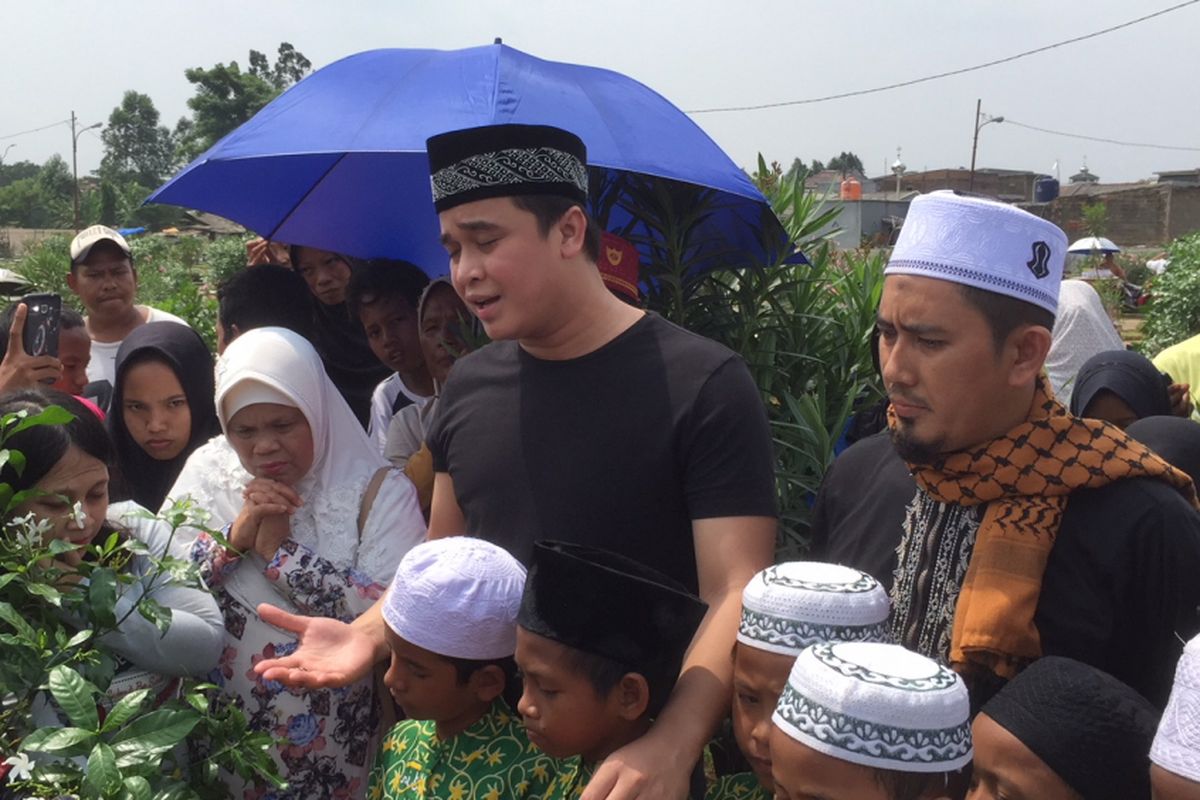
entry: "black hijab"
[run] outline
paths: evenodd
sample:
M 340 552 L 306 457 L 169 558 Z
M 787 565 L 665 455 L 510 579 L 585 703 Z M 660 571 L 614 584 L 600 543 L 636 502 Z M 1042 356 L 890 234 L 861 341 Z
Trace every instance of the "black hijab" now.
M 1125 430 L 1131 437 L 1144 444 L 1173 466 L 1187 473 L 1195 483 L 1200 476 L 1200 424 L 1190 419 L 1173 416 L 1153 416 L 1137 420 Z
M 1169 379 L 1156 368 L 1149 359 L 1137 352 L 1126 350 L 1113 350 L 1094 355 L 1084 363 L 1076 377 L 1070 403 L 1070 413 L 1080 417 L 1100 391 L 1110 391 L 1123 400 L 1140 418 L 1171 413 L 1170 398 L 1167 390 Z
M 199 335 L 187 326 L 172 322 L 151 322 L 136 328 L 122 343 L 117 353 L 113 396 L 107 421 L 116 451 L 116 464 L 121 484 L 130 498 L 151 511 L 158 511 L 188 458 L 195 449 L 220 432 L 214 401 L 215 387 L 213 358 Z M 123 386 L 125 375 L 131 367 L 146 360 L 156 360 L 165 364 L 174 372 L 186 396 L 191 417 L 191 431 L 187 445 L 181 453 L 170 461 L 155 460 L 137 444 L 126 427 L 123 412 Z

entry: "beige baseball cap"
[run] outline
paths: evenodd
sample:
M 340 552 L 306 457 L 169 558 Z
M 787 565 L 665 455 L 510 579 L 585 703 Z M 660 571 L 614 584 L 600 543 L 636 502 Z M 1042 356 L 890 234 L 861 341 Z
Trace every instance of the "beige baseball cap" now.
M 102 241 L 108 240 L 114 242 L 128 257 L 131 252 L 128 244 L 124 237 L 114 229 L 101 225 L 94 225 L 78 233 L 71 243 L 70 248 L 71 263 L 75 264 L 84 260 L 95 245 Z

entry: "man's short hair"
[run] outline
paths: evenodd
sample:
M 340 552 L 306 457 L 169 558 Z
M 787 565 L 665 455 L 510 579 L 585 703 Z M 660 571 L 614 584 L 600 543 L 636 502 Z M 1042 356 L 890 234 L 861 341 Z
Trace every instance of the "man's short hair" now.
M 579 206 L 586 220 L 584 250 L 589 260 L 595 263 L 599 262 L 601 246 L 601 236 L 600 227 L 587 210 L 574 200 L 558 195 L 515 195 L 510 198 L 518 208 L 533 214 L 537 221 L 539 231 L 543 238 L 547 237 L 552 227 L 572 206 Z
M 961 284 L 957 284 L 964 298 L 969 304 L 983 315 L 991 331 L 995 352 L 1000 352 L 1011 333 L 1021 326 L 1036 325 L 1052 330 L 1054 325 L 1055 315 L 1046 309 L 1013 297 Z
M 423 290 L 430 282 L 428 275 L 419 267 L 407 261 L 390 259 L 372 259 L 355 265 L 347 290 L 347 301 L 351 312 L 356 318 L 364 306 L 370 305 L 381 299 L 391 297 L 401 297 L 416 311 Z
M 252 329 L 271 326 L 285 328 L 311 340 L 313 331 L 312 299 L 306 283 L 298 274 L 289 268 L 278 264 L 266 264 L 243 269 L 224 280 L 217 289 L 219 323 L 228 335 L 235 325 L 240 334 Z

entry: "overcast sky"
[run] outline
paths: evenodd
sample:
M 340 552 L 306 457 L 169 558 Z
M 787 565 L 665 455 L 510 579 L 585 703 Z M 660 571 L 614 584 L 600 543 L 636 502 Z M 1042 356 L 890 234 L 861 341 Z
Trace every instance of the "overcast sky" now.
M 105 120 L 127 89 L 150 94 L 168 127 L 188 112 L 185 68 L 236 60 L 245 68 L 250 48 L 273 54 L 280 41 L 289 41 L 318 67 L 354 52 L 383 47 L 456 48 L 490 43 L 494 37 L 540 57 L 608 67 L 642 80 L 684 109 L 775 102 L 867 88 L 988 61 L 1130 20 L 1181 0 L 910 0 L 689 2 L 533 0 L 339 0 L 204 0 L 186 3 L 169 0 L 5 0 L 0 6 L 0 137 L 66 119 L 73 108 L 84 125 Z M 994 68 L 879 94 L 774 110 L 694 115 L 699 124 L 741 165 L 751 167 L 760 151 L 770 160 L 827 159 L 845 149 L 856 152 L 873 176 L 895 159 L 898 145 L 910 170 L 968 165 L 976 97 L 982 97 L 985 112 L 1044 128 L 1106 138 L 1200 148 L 1200 110 L 1194 80 L 1200 72 L 1200 3 L 1127 29 Z M 985 127 L 980 138 L 979 166 L 1048 171 L 1060 160 L 1064 180 L 1084 162 L 1105 181 L 1149 178 L 1154 171 L 1200 167 L 1200 153 L 1124 147 L 1059 137 L 999 123 Z M 70 130 L 63 126 L 0 141 L 0 152 L 15 144 L 3 161 L 43 160 L 57 151 L 70 161 Z M 96 130 L 79 138 L 80 174 L 97 168 L 103 149 Z

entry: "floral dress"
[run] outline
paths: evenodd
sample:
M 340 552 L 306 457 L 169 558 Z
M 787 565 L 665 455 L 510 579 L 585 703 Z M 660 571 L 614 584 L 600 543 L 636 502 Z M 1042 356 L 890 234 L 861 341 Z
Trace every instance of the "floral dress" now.
M 287 655 L 298 647 L 293 635 L 261 621 L 256 612 L 257 604 L 267 602 L 304 615 L 331 617 L 348 623 L 371 606 L 386 591 L 386 576 L 400 558 L 396 552 L 366 573 L 353 566 L 361 557 L 369 533 L 388 537 L 387 527 L 375 524 L 373 510 L 358 559 L 325 557 L 293 538 L 286 539 L 268 563 L 255 553 L 242 556 L 227 550 L 206 533 L 198 534 L 190 553 L 215 595 L 224 617 L 225 647 L 211 680 L 225 689 L 225 702 L 233 702 L 244 711 L 252 728 L 269 733 L 283 742 L 272 752 L 289 787 L 281 791 L 247 785 L 235 775 L 224 776 L 236 800 L 270 800 L 363 797 L 373 756 L 378 746 L 379 704 L 373 675 L 342 688 L 292 690 L 275 681 L 263 681 L 252 669 L 259 661 Z M 399 504 L 418 514 L 414 489 L 399 473 L 386 478 L 374 505 L 384 517 Z M 393 528 L 390 537 L 401 538 Z
M 771 800 L 773 794 L 764 789 L 754 774 L 749 772 L 728 775 L 718 778 L 716 782 L 710 785 L 705 795 L 705 800 Z

